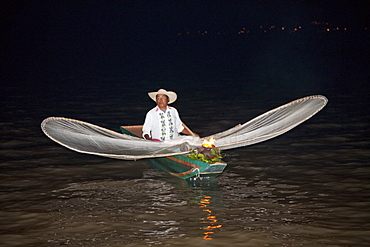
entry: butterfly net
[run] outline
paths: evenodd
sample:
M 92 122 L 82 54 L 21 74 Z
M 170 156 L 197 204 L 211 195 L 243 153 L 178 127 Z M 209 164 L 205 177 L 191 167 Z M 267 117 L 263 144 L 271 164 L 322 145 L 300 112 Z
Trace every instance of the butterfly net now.
M 61 145 L 78 152 L 103 156 L 112 158 L 134 160 L 144 158 L 165 157 L 174 154 L 184 154 L 197 147 L 201 146 L 201 142 L 200 138 L 191 136 L 184 136 L 171 141 L 161 142 L 157 142 L 151 141 L 125 134 L 118 133 L 92 124 L 77 120 L 60 117 L 51 117 L 44 120 L 41 125 L 42 130 L 48 137 Z
M 190 136 L 181 136 L 173 140 L 162 142 L 155 142 L 106 129 L 92 124 L 77 120 L 60 117 L 50 117 L 44 120 L 41 124 L 42 131 L 52 140 L 72 150 L 83 153 L 98 155 L 111 158 L 133 160 L 147 158 L 163 157 L 181 154 L 186 154 L 201 146 L 203 140 L 212 137 L 216 140 L 215 145 L 221 150 L 225 150 L 255 144 L 275 137 L 288 131 L 311 117 L 319 111 L 326 105 L 328 100 L 324 96 L 318 95 L 303 98 L 281 106 L 263 114 L 243 124 L 240 124 L 230 129 L 202 139 L 198 137 Z
M 216 134 L 212 136 L 216 140 L 215 144 L 220 150 L 225 150 L 250 145 L 265 141 L 280 135 L 290 130 L 310 118 L 322 109 L 326 105 L 328 101 L 326 97 L 319 95 L 314 96 L 310 96 L 296 100 L 269 111 L 243 124 L 240 124 L 228 130 Z

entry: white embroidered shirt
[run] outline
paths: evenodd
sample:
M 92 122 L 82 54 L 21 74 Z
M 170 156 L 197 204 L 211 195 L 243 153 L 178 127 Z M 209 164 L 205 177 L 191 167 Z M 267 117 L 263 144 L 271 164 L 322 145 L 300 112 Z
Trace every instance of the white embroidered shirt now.
M 152 139 L 156 139 L 162 141 L 173 139 L 177 138 L 180 132 L 182 132 L 184 128 L 182 125 L 182 122 L 180 118 L 177 110 L 173 107 L 167 106 L 167 110 L 165 112 L 161 111 L 157 105 L 147 113 L 143 127 L 143 135 L 148 134 Z

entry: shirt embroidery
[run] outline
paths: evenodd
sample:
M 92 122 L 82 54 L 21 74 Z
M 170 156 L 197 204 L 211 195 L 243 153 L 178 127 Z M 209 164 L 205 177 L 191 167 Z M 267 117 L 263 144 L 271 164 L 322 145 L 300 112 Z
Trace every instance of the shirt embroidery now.
M 159 111 L 160 120 L 161 130 L 161 135 L 160 139 L 161 141 L 165 141 L 167 136 L 167 128 L 169 131 L 169 139 L 173 139 L 174 135 L 174 125 L 171 114 L 169 110 L 167 110 L 165 114 L 163 111 Z

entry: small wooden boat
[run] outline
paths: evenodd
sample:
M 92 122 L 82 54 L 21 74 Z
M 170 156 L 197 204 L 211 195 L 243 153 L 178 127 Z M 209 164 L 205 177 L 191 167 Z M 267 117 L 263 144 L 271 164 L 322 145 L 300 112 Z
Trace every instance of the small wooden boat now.
M 227 164 L 223 162 L 219 162 L 211 164 L 197 160 L 192 159 L 185 155 L 176 155 L 168 157 L 150 159 L 151 163 L 160 169 L 180 178 L 185 179 L 198 176 L 214 176 L 222 173 L 225 168 Z M 142 134 L 142 125 L 136 125 L 132 126 L 119 126 L 122 133 L 141 138 Z

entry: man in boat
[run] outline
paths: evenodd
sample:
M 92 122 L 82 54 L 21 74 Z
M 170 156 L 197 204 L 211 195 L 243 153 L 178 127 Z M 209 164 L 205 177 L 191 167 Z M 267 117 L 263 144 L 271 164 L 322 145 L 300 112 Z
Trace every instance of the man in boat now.
M 157 106 L 147 112 L 145 120 L 142 131 L 143 131 L 143 138 L 149 140 L 158 141 L 162 141 L 169 140 L 177 138 L 180 133 L 187 135 L 194 135 L 199 137 L 199 135 L 195 133 L 190 132 L 182 123 L 177 110 L 173 107 L 167 106 L 177 100 L 177 94 L 171 91 L 167 91 L 164 89 L 160 89 L 156 92 L 148 92 L 148 96 L 156 102 Z

